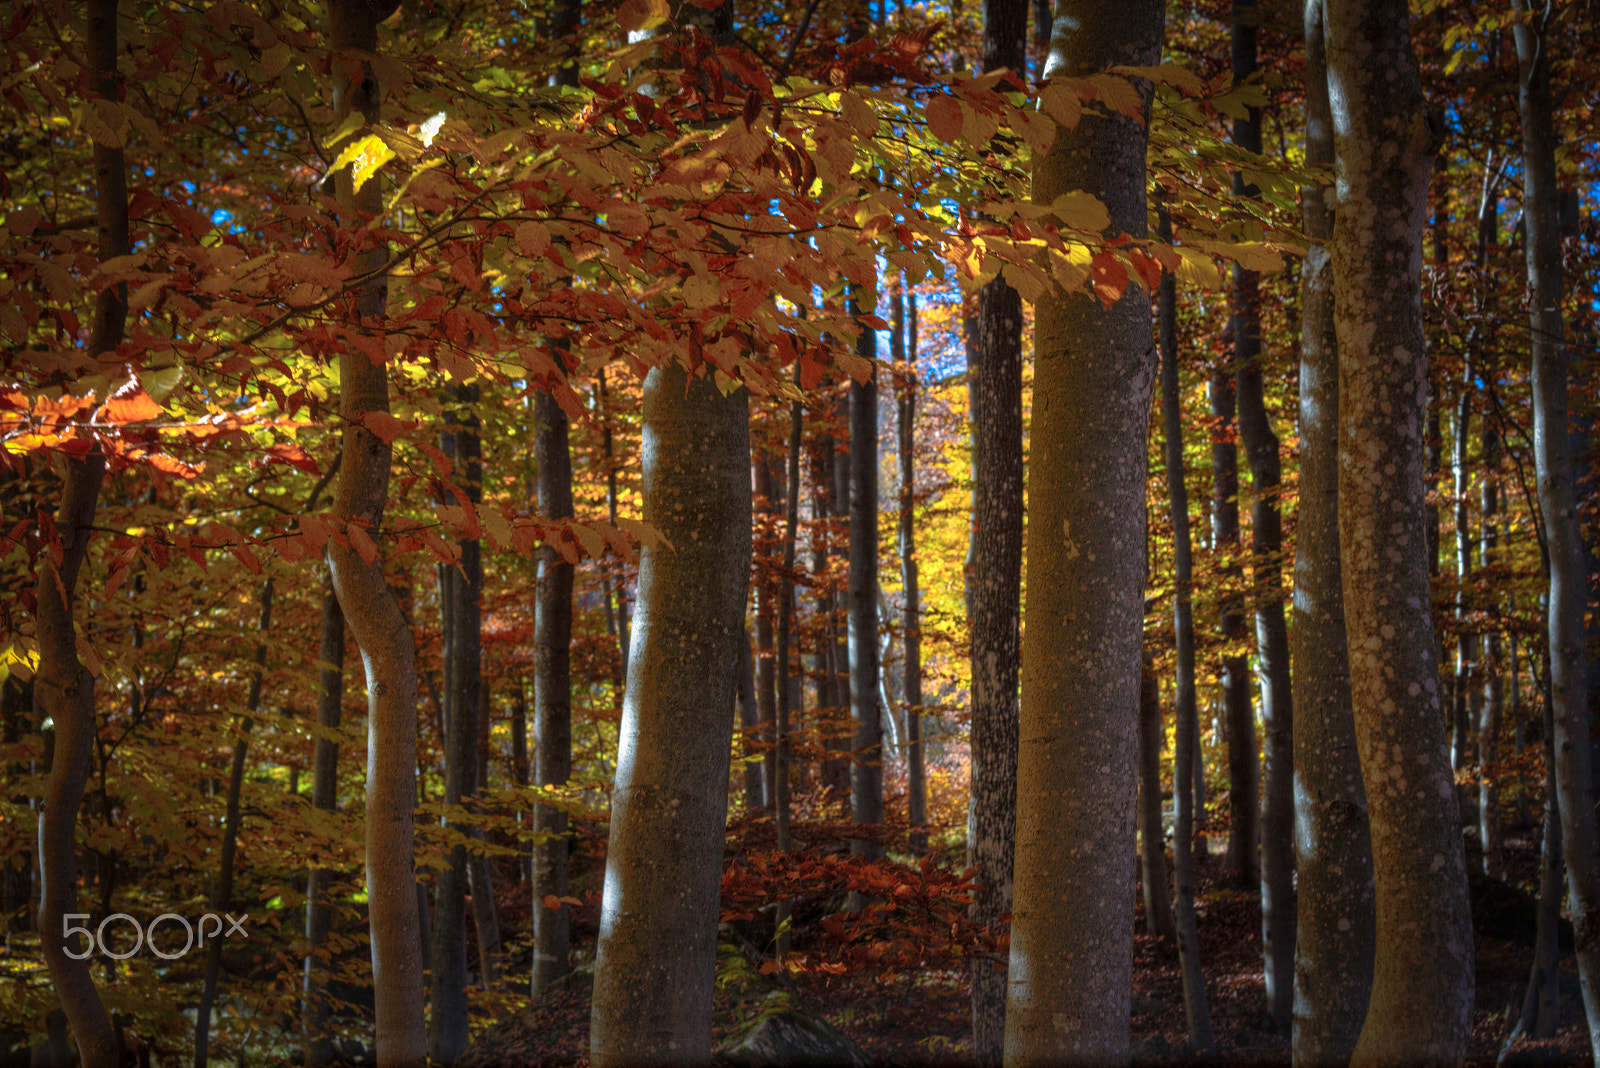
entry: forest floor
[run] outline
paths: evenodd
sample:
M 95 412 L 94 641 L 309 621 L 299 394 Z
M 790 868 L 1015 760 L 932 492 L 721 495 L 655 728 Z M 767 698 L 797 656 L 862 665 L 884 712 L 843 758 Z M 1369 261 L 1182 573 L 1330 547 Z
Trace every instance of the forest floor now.
M 889 1065 L 962 1065 L 971 1062 L 971 1031 L 965 966 L 903 972 L 891 978 L 863 971 L 834 976 L 815 972 L 792 976 L 784 985 L 792 997 L 849 1037 L 871 1063 Z M 1202 958 L 1218 1052 L 1203 1064 L 1289 1065 L 1289 1036 L 1264 1030 L 1260 908 L 1256 893 L 1226 887 L 1216 846 L 1209 857 L 1197 858 L 1197 915 Z M 1491 1066 L 1521 1002 L 1532 959 L 1533 899 L 1524 891 L 1537 883 L 1537 835 L 1508 840 L 1508 885 L 1474 877 L 1477 991 L 1469 1065 Z M 586 1065 L 589 1027 L 589 976 L 581 973 L 478 1037 L 462 1064 L 474 1068 Z M 1176 949 L 1145 933 L 1141 909 L 1135 945 L 1133 1041 L 1135 1065 L 1168 1066 L 1201 1063 L 1187 1052 L 1185 1015 Z M 1571 953 L 1562 959 L 1560 1029 L 1553 1039 L 1520 1049 L 1516 1064 L 1592 1065 Z M 751 979 L 765 991 L 774 988 L 763 976 L 728 983 L 725 968 L 717 997 L 717 1039 L 721 1041 L 759 1006 L 761 990 L 751 992 Z M 593 918 L 580 915 L 573 937 L 578 961 L 593 961 Z

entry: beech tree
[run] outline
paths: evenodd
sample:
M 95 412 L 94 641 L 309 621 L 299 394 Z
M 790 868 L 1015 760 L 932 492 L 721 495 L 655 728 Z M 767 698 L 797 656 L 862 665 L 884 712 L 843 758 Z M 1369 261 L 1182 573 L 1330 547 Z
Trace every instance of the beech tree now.
M 710 1056 L 716 938 L 737 653 L 748 583 L 751 531 L 747 392 L 740 386 L 726 393 L 707 376 L 692 376 L 680 366 L 653 368 L 644 384 L 644 518 L 662 539 L 641 554 L 595 971 L 591 1056 L 597 1066 L 700 1062 Z
M 1349 1063 L 1366 1011 L 1371 988 L 1375 933 L 1369 824 L 1351 706 L 1349 664 L 1339 561 L 1338 491 L 1339 347 L 1335 332 L 1333 275 L 1328 244 L 1332 236 L 1334 189 L 1327 175 L 1301 192 L 1308 246 L 1301 273 L 1300 456 L 1300 502 L 1294 571 L 1293 684 L 1298 716 L 1294 752 L 1296 778 L 1294 836 L 1298 897 L 1292 1049 L 1296 1065 L 1343 1065 Z M 1308 0 L 1303 11 L 1307 64 L 1306 136 L 1308 165 L 1326 170 L 1335 162 L 1327 77 L 1323 0 Z
M 1438 134 L 1425 110 L 1412 51 L 1408 7 L 1397 0 L 1330 0 L 1326 14 L 1328 71 L 1338 184 L 1332 245 L 1336 332 L 1339 346 L 1339 535 L 1353 714 L 1370 815 L 1376 898 L 1376 954 L 1371 1002 L 1352 1060 L 1359 1064 L 1460 1061 L 1468 1034 L 1473 990 L 1473 947 L 1458 810 L 1437 671 L 1438 651 L 1430 608 L 1423 510 L 1427 376 L 1420 307 L 1421 242 L 1427 186 Z
M 1007 1064 L 1125 1063 L 1129 1055 L 1133 873 L 1126 851 L 1132 839 L 1145 569 L 1145 445 L 1155 368 L 1149 292 L 1133 285 L 1110 303 L 1082 293 L 1047 292 L 1036 305 L 1035 376 L 1028 510 L 1033 534 L 1027 554 L 1013 913 L 1005 1047 Z M 1152 86 L 1136 81 L 1138 108 L 1132 113 L 1084 113 L 1074 129 L 1060 129 L 1049 151 L 1035 163 L 1033 200 L 1046 207 L 1071 190 L 1086 190 L 1105 204 L 1109 233 L 1143 237 L 1146 229 L 1146 126 Z M 1165 4 L 1146 0 L 1111 9 L 1102 4 L 1058 0 L 1047 77 L 1084 75 L 1116 65 L 1153 65 L 1161 53 Z

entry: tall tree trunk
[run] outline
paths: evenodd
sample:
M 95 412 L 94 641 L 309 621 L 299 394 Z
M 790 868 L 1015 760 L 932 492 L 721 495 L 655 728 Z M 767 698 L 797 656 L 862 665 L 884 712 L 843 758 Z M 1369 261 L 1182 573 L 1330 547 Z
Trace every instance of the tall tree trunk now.
M 344 622 L 330 576 L 326 581 L 321 607 L 317 712 L 318 732 L 314 744 L 311 804 L 320 811 L 331 812 L 337 808 L 339 743 L 331 736 L 340 726 L 343 698 Z M 308 949 L 304 964 L 302 1015 L 304 1030 L 304 1057 L 306 1068 L 318 1068 L 333 1061 L 332 1041 L 324 1032 L 329 1011 L 326 994 L 327 968 L 319 953 L 331 928 L 332 910 L 329 888 L 333 872 L 315 867 L 308 873 L 305 929 Z
M 737 650 L 738 666 L 736 700 L 742 741 L 744 802 L 748 814 L 763 808 L 763 771 L 759 757 L 758 735 L 760 727 L 755 681 L 755 667 L 750 638 L 746 630 L 742 630 Z
M 1174 623 L 1176 668 L 1173 776 L 1175 913 L 1189 1047 L 1197 1053 L 1213 1050 L 1215 1041 L 1200 958 L 1195 908 L 1193 845 L 1196 810 L 1194 786 L 1199 726 L 1195 685 L 1195 641 L 1192 606 L 1193 564 L 1177 360 L 1176 276 L 1170 271 L 1164 271 L 1161 279 L 1159 332 L 1165 461 L 1174 538 Z M 1159 240 L 1172 241 L 1170 216 L 1163 205 L 1158 208 Z
M 39 817 L 38 842 L 41 894 L 37 924 L 50 979 L 76 1039 L 83 1068 L 114 1068 L 119 1056 L 116 1035 L 90 973 L 90 948 L 68 934 L 69 916 L 77 911 L 76 830 L 95 741 L 94 677 L 79 659 L 74 618 L 77 577 L 87 551 L 105 464 L 104 454 L 96 450 L 79 459 L 68 459 L 54 525 L 61 553 L 58 563 L 52 551 L 42 554 L 35 592 L 38 666 L 33 687 L 37 722 L 54 722 L 54 749 Z M 130 252 L 126 166 L 122 150 L 96 142 L 93 147 L 99 259 L 103 262 Z M 108 101 L 119 100 L 117 0 L 88 0 L 86 43 L 90 94 Z M 123 340 L 127 309 L 126 285 L 120 284 L 99 291 L 89 346 L 91 356 L 112 352 Z
M 411 628 L 384 577 L 378 544 L 389 483 L 391 446 L 363 423 L 368 414 L 390 411 L 385 367 L 374 362 L 364 347 L 347 343 L 340 355 L 340 415 L 344 423 L 340 478 L 332 510 L 349 543 L 329 542 L 328 553 L 334 584 L 348 626 L 362 652 L 368 684 L 368 754 L 365 846 L 379 1066 L 420 1064 L 426 1056 L 419 922 L 413 854 L 416 793 L 417 673 Z M 377 52 L 377 25 L 394 10 L 394 0 L 334 0 L 330 6 L 331 44 L 335 51 Z M 356 253 L 355 274 L 372 276 L 357 292 L 348 329 L 381 337 L 386 310 L 386 251 L 380 243 Z M 351 81 L 352 65 L 334 61 L 335 126 L 358 110 L 369 125 L 377 125 L 382 91 L 371 64 L 359 64 L 360 82 Z M 338 201 L 350 228 L 383 210 L 379 178 L 356 189 L 348 167 L 337 174 Z
M 1522 1038 L 1548 1038 L 1554 1035 L 1559 1017 L 1559 933 L 1564 865 L 1561 846 L 1562 822 L 1556 771 L 1554 715 L 1552 702 L 1545 700 L 1544 754 L 1546 759 L 1545 807 L 1534 956 L 1520 1014 L 1502 1049 L 1501 1060 L 1505 1060 L 1506 1048 Z
M 749 576 L 751 513 L 747 393 L 742 387 L 726 397 L 708 378 L 692 378 L 675 364 L 650 370 L 644 386 L 643 517 L 664 539 L 664 545 L 642 550 L 637 608 L 619 749 L 594 984 L 591 1057 L 597 1067 L 705 1062 L 711 1054 L 713 981 L 737 655 Z
M 824 749 L 831 753 L 837 748 L 837 726 L 848 703 L 848 677 L 835 640 L 837 599 L 828 579 L 832 540 L 830 525 L 837 512 L 835 486 L 837 440 L 830 430 L 815 437 L 812 458 L 813 510 L 815 518 L 812 546 L 812 571 L 818 580 L 816 606 L 819 680 L 818 689 L 817 734 Z M 824 757 L 820 771 L 825 794 L 831 802 L 848 794 L 848 763 L 838 756 Z
M 793 650 L 795 591 L 793 579 L 798 531 L 799 469 L 803 429 L 803 408 L 798 400 L 790 404 L 790 429 L 786 461 L 785 518 L 782 539 L 782 569 L 778 579 L 776 634 L 777 692 L 774 746 L 775 788 L 773 805 L 778 849 L 786 853 L 791 847 L 790 757 L 792 721 L 798 711 L 796 697 L 799 689 L 791 685 L 791 658 L 797 650 Z M 777 949 L 780 958 L 788 954 L 790 902 L 786 899 L 779 903 L 776 911 Z
M 1471 628 L 1467 590 L 1471 582 L 1473 569 L 1472 552 L 1473 538 L 1469 504 L 1468 444 L 1471 432 L 1472 403 L 1476 376 L 1473 354 L 1469 351 L 1463 372 L 1455 416 L 1455 437 L 1453 455 L 1453 491 L 1457 565 L 1456 621 L 1459 628 L 1451 709 L 1451 760 L 1453 769 L 1461 770 L 1470 760 L 1470 732 L 1478 719 L 1480 693 L 1477 684 L 1478 635 Z
M 1409 11 L 1403 0 L 1332 0 L 1327 9 L 1327 57 L 1336 155 L 1338 194 L 1332 246 L 1336 329 L 1340 349 L 1338 495 L 1341 560 L 1355 728 L 1369 805 L 1376 891 L 1376 952 L 1372 997 L 1353 1059 L 1355 1064 L 1458 1063 L 1465 1053 L 1473 998 L 1473 943 L 1457 803 L 1438 685 L 1437 650 L 1429 599 L 1424 489 L 1427 364 L 1421 317 L 1419 275 L 1427 185 L 1436 143 L 1424 105 L 1409 35 Z
M 1127 850 L 1133 836 L 1134 774 L 1146 569 L 1145 487 L 1149 405 L 1155 371 L 1149 293 L 1132 287 L 1109 309 L 1088 294 L 1049 292 L 1037 304 L 1036 370 L 1028 509 L 1032 531 L 1027 563 L 1013 914 L 1005 1050 L 1007 1064 L 1128 1062 L 1134 889 Z M 1033 201 L 1047 206 L 1068 189 L 1097 195 L 1110 213 L 1112 232 L 1143 238 L 1146 227 L 1146 126 L 1135 116 L 1086 113 L 1074 130 L 1060 129 L 1048 154 L 1035 163 Z M 1078 77 L 1116 65 L 1154 65 L 1161 53 L 1165 6 L 1158 0 L 1138 0 L 1115 7 L 1079 0 L 1058 0 L 1049 74 Z M 1148 114 L 1151 86 L 1136 81 Z
M 1335 330 L 1333 276 L 1327 243 L 1332 239 L 1334 188 L 1330 182 L 1302 189 L 1304 224 L 1310 243 L 1301 273 L 1302 310 L 1299 421 L 1301 437 L 1300 501 L 1294 572 L 1293 681 L 1298 719 L 1294 740 L 1295 806 L 1294 839 L 1298 879 L 1298 904 L 1292 1046 L 1294 1064 L 1308 1068 L 1346 1066 L 1354 1049 L 1371 992 L 1375 936 L 1372 859 L 1367 806 L 1353 719 L 1339 550 L 1338 473 L 1339 354 Z M 1334 154 L 1325 53 L 1323 0 L 1307 0 L 1304 16 L 1308 83 L 1306 127 L 1308 165 L 1331 168 Z
M 849 651 L 851 672 L 852 716 L 855 728 L 851 783 L 851 820 L 857 824 L 881 825 L 884 820 L 882 769 L 882 710 L 879 697 L 878 616 L 878 475 L 877 376 L 875 366 L 867 380 L 849 384 L 850 455 Z M 863 327 L 857 347 L 858 356 L 876 360 L 876 332 Z M 882 846 L 875 840 L 857 840 L 852 843 L 852 852 L 869 857 L 882 856 Z M 856 288 L 850 301 L 856 314 L 870 314 L 871 306 L 861 304 L 863 296 L 871 300 L 871 292 Z
M 627 660 L 629 641 L 629 620 L 624 569 L 619 568 L 616 588 L 612 588 L 609 577 L 603 579 L 608 625 L 618 637 L 619 669 L 615 682 L 616 698 L 620 702 L 627 671 Z M 614 440 L 605 377 L 603 368 L 597 371 L 597 386 L 602 424 L 602 449 L 606 470 L 608 520 L 614 528 L 617 524 L 619 496 L 617 464 L 614 458 Z M 614 596 L 615 616 L 611 615 Z
M 441 568 L 440 600 L 444 618 L 446 747 L 444 804 L 466 804 L 474 792 L 478 755 L 478 714 L 481 701 L 481 597 L 483 572 L 479 540 L 459 538 L 460 564 Z M 450 848 L 446 868 L 438 874 L 432 930 L 432 1011 L 429 1022 L 429 1058 L 445 1065 L 453 1062 L 468 1042 L 466 899 L 468 888 L 468 859 L 465 844 Z M 478 416 L 471 409 L 480 396 L 477 386 L 462 385 L 453 392 L 465 413 L 447 413 L 444 451 L 453 458 L 455 487 L 475 506 L 482 501 L 481 447 Z M 472 826 L 456 824 L 455 829 L 470 837 Z
M 926 785 L 921 725 L 922 692 L 921 603 L 915 533 L 916 480 L 915 453 L 915 422 L 918 386 L 917 353 L 917 324 L 915 294 L 903 293 L 903 285 L 896 287 L 892 300 L 892 326 L 896 349 L 893 359 L 903 376 L 897 401 L 897 434 L 899 450 L 900 504 L 899 542 L 904 600 L 902 624 L 904 652 L 903 692 L 908 779 L 909 846 L 917 854 L 927 849 Z
M 976 869 L 971 914 L 975 922 L 994 925 L 1011 907 L 1015 840 L 1018 744 L 1018 702 L 1024 490 L 1022 450 L 1022 299 L 1004 279 L 995 279 L 978 292 L 968 351 L 969 393 L 972 414 L 973 508 L 966 585 L 971 637 L 971 773 L 967 864 Z M 971 976 L 975 1060 L 981 1064 L 999 1064 L 1006 1031 L 1007 974 L 982 956 L 973 960 Z M 1026 71 L 1027 0 L 984 0 L 983 70 Z
M 1265 746 L 1264 789 L 1260 800 L 1259 833 L 1266 1020 L 1273 1030 L 1286 1034 L 1290 1026 L 1293 979 L 1295 916 L 1293 836 L 1293 720 L 1288 635 L 1283 604 L 1281 571 L 1282 525 L 1278 497 L 1281 479 L 1280 445 L 1264 403 L 1259 276 L 1236 263 L 1232 270 L 1232 330 L 1237 381 L 1238 425 L 1253 481 L 1251 568 Z M 1234 0 L 1232 18 L 1232 62 L 1235 85 L 1245 84 L 1257 71 L 1256 0 Z M 1246 152 L 1261 154 L 1260 109 L 1247 108 L 1244 116 L 1234 118 L 1233 142 Z M 1233 180 L 1235 193 L 1253 197 L 1257 192 L 1236 173 Z
M 534 772 L 536 786 L 557 788 L 566 784 L 572 771 L 571 678 L 570 650 L 572 633 L 574 567 L 551 545 L 540 549 L 535 632 Z M 531 990 L 536 995 L 570 972 L 570 906 L 559 900 L 570 894 L 568 815 L 555 805 L 535 805 L 535 830 L 547 836 L 533 845 L 533 914 L 534 960 L 531 979 Z M 553 519 L 569 519 L 574 513 L 568 418 L 550 394 L 542 391 L 535 396 L 537 487 L 539 513 Z
M 1535 447 L 1539 503 L 1549 554 L 1548 638 L 1556 746 L 1555 765 L 1568 878 L 1568 907 L 1574 926 L 1580 986 L 1594 1057 L 1600 1061 L 1600 864 L 1591 784 L 1592 754 L 1585 631 L 1587 584 L 1568 417 L 1568 366 L 1561 302 L 1564 288 L 1557 207 L 1553 106 L 1551 97 L 1548 22 L 1555 8 L 1535 8 L 1526 0 L 1513 0 L 1513 8 L 1529 15 L 1514 26 L 1520 81 L 1519 107 L 1523 134 L 1525 250 L 1529 288 Z
M 233 752 L 227 789 L 224 828 L 219 854 L 219 869 L 211 904 L 212 912 L 226 916 L 231 912 L 233 897 L 234 865 L 241 822 L 241 797 L 254 716 L 260 709 L 263 670 L 266 660 L 266 635 L 270 630 L 275 584 L 269 578 L 262 586 L 260 597 L 259 639 L 253 657 L 254 668 L 250 677 L 244 714 L 238 725 L 239 732 Z M 208 1065 L 211 1016 L 217 993 L 224 939 L 214 937 L 207 948 L 202 993 L 196 1016 L 194 1065 L 198 1068 Z

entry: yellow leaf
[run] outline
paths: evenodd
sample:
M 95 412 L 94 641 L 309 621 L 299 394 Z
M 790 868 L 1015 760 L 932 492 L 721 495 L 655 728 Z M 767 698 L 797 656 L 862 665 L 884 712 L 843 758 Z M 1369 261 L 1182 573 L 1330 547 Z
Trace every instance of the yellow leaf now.
M 1100 233 L 1110 226 L 1110 216 L 1103 204 L 1091 194 L 1080 190 L 1068 192 L 1057 197 L 1051 205 L 1051 211 L 1063 225 L 1077 230 Z
M 1181 246 L 1176 249 L 1180 259 L 1174 273 L 1179 280 L 1210 289 L 1219 289 L 1222 285 L 1221 274 L 1212 258 L 1200 250 L 1186 246 Z
M 1070 129 L 1076 126 L 1081 116 L 1081 97 L 1074 86 L 1057 81 L 1053 81 L 1044 87 L 1039 96 L 1039 109 L 1052 118 L 1061 126 Z
M 359 191 L 362 187 L 385 163 L 394 158 L 395 153 L 379 135 L 368 134 L 351 142 L 344 147 L 331 165 L 331 170 L 335 172 L 348 165 L 352 167 L 352 177 L 355 190 Z

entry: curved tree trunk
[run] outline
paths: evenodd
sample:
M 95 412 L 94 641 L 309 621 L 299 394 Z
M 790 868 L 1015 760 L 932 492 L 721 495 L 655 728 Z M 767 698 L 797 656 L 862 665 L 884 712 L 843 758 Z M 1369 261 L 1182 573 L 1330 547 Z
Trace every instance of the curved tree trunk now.
M 381 1066 L 421 1064 L 426 1057 L 419 922 L 413 853 L 416 793 L 417 677 L 412 630 L 384 577 L 378 545 L 390 474 L 391 446 L 362 423 L 369 413 L 389 411 L 387 372 L 360 347 L 350 343 L 340 354 L 340 415 L 344 423 L 340 478 L 332 510 L 350 543 L 329 542 L 328 558 L 345 620 L 362 653 L 369 687 L 366 850 L 378 1061 Z M 336 0 L 329 6 L 333 49 L 377 52 L 377 25 L 393 11 L 393 0 Z M 381 334 L 386 311 L 385 249 L 380 245 L 358 253 L 357 274 L 374 274 L 357 295 L 351 331 Z M 352 85 L 349 64 L 334 61 L 336 124 L 354 111 L 361 111 L 369 124 L 377 124 L 381 92 L 375 71 L 362 63 L 362 81 Z M 338 198 L 350 226 L 383 210 L 378 178 L 356 190 L 348 167 L 337 175 Z
M 1149 405 L 1155 372 L 1149 293 L 1132 287 L 1109 309 L 1088 294 L 1051 292 L 1038 302 L 1029 517 L 1035 536 L 1028 546 L 1018 781 L 1014 895 L 1005 1050 L 1007 1064 L 1127 1063 L 1129 1047 L 1134 885 L 1128 849 L 1133 838 L 1134 774 L 1146 569 L 1145 489 Z M 1135 117 L 1086 113 L 1075 129 L 1060 129 L 1049 153 L 1035 164 L 1033 202 L 1047 206 L 1065 191 L 1082 189 L 1098 197 L 1110 212 L 1112 231 L 1143 238 L 1146 227 L 1146 127 Z M 1155 0 L 1120 5 L 1058 0 L 1048 73 L 1077 77 L 1117 64 L 1154 65 L 1161 53 L 1165 5 Z M 1136 82 L 1148 110 L 1151 86 Z
M 747 392 L 741 388 L 725 397 L 713 383 L 674 365 L 651 370 L 644 386 L 643 517 L 663 538 L 663 544 L 643 551 L 618 761 L 594 981 L 591 1057 L 596 1067 L 704 1063 L 711 1054 L 712 997 L 737 656 L 749 576 L 751 513 Z
M 1302 190 L 1306 231 L 1311 241 L 1301 273 L 1302 311 L 1299 421 L 1301 437 L 1300 500 L 1294 576 L 1293 681 L 1298 718 L 1294 750 L 1298 907 L 1292 1042 L 1293 1063 L 1310 1068 L 1347 1065 L 1358 1037 L 1371 992 L 1375 927 L 1369 824 L 1352 712 L 1339 551 L 1338 502 L 1338 350 L 1335 332 L 1333 277 L 1327 244 L 1332 236 L 1334 190 L 1330 182 Z M 1329 168 L 1334 154 L 1325 60 L 1322 0 L 1310 0 L 1305 8 L 1308 91 L 1306 124 L 1308 164 Z
M 1194 788 L 1199 723 L 1195 687 L 1195 642 L 1192 606 L 1193 567 L 1188 496 L 1186 482 L 1177 358 L 1176 277 L 1171 271 L 1164 271 L 1161 279 L 1159 333 L 1165 464 L 1174 536 L 1175 717 L 1173 775 L 1175 916 L 1190 1049 L 1198 1053 L 1213 1050 L 1215 1041 L 1200 958 L 1195 909 L 1193 842 L 1196 809 Z M 1160 241 L 1172 241 L 1170 217 L 1163 205 L 1158 211 Z
M 35 592 L 38 663 L 34 685 L 35 711 L 40 723 L 48 719 L 55 724 L 55 745 L 39 818 L 38 845 L 41 890 L 38 924 L 42 949 L 51 980 L 73 1032 L 84 1068 L 114 1068 L 119 1058 L 117 1038 L 90 973 L 90 948 L 65 934 L 69 916 L 77 911 L 76 828 L 95 741 L 94 677 L 78 658 L 73 601 L 79 572 L 85 558 L 105 467 L 104 455 L 96 450 L 80 459 L 68 459 L 54 524 L 62 555 L 42 554 Z M 122 149 L 93 144 L 100 257 L 101 262 L 130 252 L 126 167 Z M 119 98 L 117 70 L 117 0 L 88 0 L 86 54 L 90 66 L 89 87 L 94 96 L 113 101 Z M 96 355 L 114 350 L 123 339 L 127 308 L 126 285 L 119 284 L 99 291 L 88 352 Z
M 1549 37 L 1543 30 L 1553 11 L 1533 8 L 1526 0 L 1514 0 L 1514 7 L 1530 15 L 1514 27 L 1520 78 L 1520 108 L 1524 157 L 1525 243 L 1530 302 L 1534 429 L 1539 504 L 1549 552 L 1548 640 L 1555 735 L 1555 768 L 1568 880 L 1568 908 L 1573 922 L 1580 985 L 1593 1055 L 1600 1061 L 1600 859 L 1591 786 L 1592 750 L 1585 636 L 1587 583 L 1568 416 L 1568 366 L 1561 302 L 1564 289 L 1557 208 L 1554 124 L 1550 82 Z
M 1435 144 L 1424 107 L 1409 35 L 1409 12 L 1403 0 L 1335 0 L 1326 16 L 1328 64 L 1338 180 L 1333 256 L 1336 328 L 1339 345 L 1339 529 L 1354 721 L 1370 812 L 1377 918 L 1373 992 L 1353 1060 L 1356 1064 L 1458 1063 L 1466 1050 L 1473 995 L 1473 945 L 1458 811 L 1437 672 L 1437 650 L 1429 598 L 1424 486 L 1427 373 L 1419 287 L 1422 229 Z

